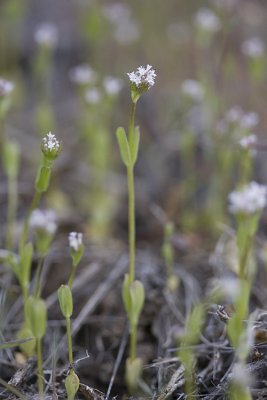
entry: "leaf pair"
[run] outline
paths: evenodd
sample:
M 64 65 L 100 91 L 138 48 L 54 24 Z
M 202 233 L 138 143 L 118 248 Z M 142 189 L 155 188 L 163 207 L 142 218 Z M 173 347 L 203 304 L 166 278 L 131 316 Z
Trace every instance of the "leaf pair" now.
M 124 128 L 120 127 L 116 130 L 116 134 L 119 146 L 121 158 L 126 167 L 133 167 L 135 164 L 137 159 L 139 146 L 140 136 L 139 126 L 134 128 L 132 137 L 128 140 L 126 133 Z

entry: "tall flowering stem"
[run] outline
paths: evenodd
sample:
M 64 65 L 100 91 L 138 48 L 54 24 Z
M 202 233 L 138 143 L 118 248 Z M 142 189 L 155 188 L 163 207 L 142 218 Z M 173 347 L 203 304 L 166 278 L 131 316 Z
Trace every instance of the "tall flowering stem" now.
M 137 327 L 140 314 L 143 307 L 145 295 L 143 286 L 141 282 L 135 279 L 135 243 L 136 239 L 135 230 L 135 198 L 134 175 L 134 168 L 138 155 L 140 135 L 139 128 L 134 126 L 136 106 L 137 102 L 142 94 L 146 92 L 154 85 L 154 81 L 156 76 L 155 72 L 149 64 L 147 67 L 140 67 L 134 72 L 128 73 L 131 87 L 131 95 L 132 103 L 129 124 L 128 136 L 123 128 L 119 127 L 116 132 L 121 158 L 127 170 L 128 194 L 128 226 L 129 248 L 129 272 L 125 276 L 122 289 L 122 296 L 130 327 L 130 356 L 126 362 L 126 382 L 130 392 L 132 392 L 136 389 L 142 369 L 142 360 L 136 356 Z

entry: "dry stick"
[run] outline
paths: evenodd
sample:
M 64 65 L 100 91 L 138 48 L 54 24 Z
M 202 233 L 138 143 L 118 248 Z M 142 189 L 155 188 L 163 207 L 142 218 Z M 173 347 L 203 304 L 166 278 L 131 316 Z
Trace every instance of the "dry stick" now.
M 25 400 L 27 400 L 25 396 L 21 394 L 18 390 L 6 382 L 1 378 L 0 379 L 0 385 L 4 387 L 5 387 L 5 389 L 12 393 L 20 399 Z M 2 393 L 4 392 L 0 393 L 0 396 Z
M 115 363 L 113 369 L 112 375 L 110 381 L 105 399 L 105 400 L 109 400 L 109 398 L 112 388 L 115 378 L 117 374 L 118 369 L 122 359 L 127 343 L 129 332 L 128 327 L 124 329 L 124 332 L 119 349 Z
M 94 293 L 89 299 L 82 309 L 81 311 L 72 324 L 72 337 L 74 337 L 81 327 L 81 326 L 84 321 L 94 310 L 107 294 L 122 275 L 126 269 L 128 265 L 128 256 L 122 255 L 119 259 L 117 263 L 105 281 L 101 284 L 98 287 Z M 54 351 L 57 351 L 63 347 L 67 339 L 67 335 L 64 335 L 60 342 Z M 45 361 L 44 366 L 47 365 L 51 358 L 51 354 Z

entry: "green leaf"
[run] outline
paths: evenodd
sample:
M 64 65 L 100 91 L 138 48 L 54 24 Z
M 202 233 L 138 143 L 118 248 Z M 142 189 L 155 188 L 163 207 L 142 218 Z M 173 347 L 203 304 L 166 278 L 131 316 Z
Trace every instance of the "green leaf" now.
M 79 379 L 77 375 L 75 374 L 74 370 L 71 370 L 65 381 L 65 386 L 68 397 L 68 400 L 74 400 L 76 394 L 79 388 Z
M 124 129 L 125 128 L 119 127 L 116 132 L 116 134 L 119 146 L 121 158 L 124 164 L 128 167 L 130 166 L 131 162 L 131 157 L 128 140 Z
M 132 164 L 133 166 L 136 162 L 138 154 L 140 138 L 140 131 L 138 126 L 137 126 L 134 128 L 132 140 L 130 143 L 131 165 Z
M 0 350 L 4 350 L 4 349 L 16 347 L 20 345 L 33 340 L 33 338 L 29 337 L 28 337 L 24 339 L 13 340 L 15 341 L 10 341 L 2 343 L 0 343 Z

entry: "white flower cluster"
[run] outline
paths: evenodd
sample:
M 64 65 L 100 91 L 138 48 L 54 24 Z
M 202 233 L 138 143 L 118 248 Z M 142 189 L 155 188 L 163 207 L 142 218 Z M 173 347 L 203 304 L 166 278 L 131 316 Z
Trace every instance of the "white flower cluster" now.
M 248 112 L 244 112 L 244 110 L 238 105 L 237 105 L 232 107 L 232 108 L 228 110 L 222 120 L 218 122 L 217 128 L 218 132 L 223 134 L 229 131 L 229 125 L 234 125 L 241 130 L 250 130 L 254 128 L 258 125 L 259 121 L 259 115 L 255 112 L 252 111 Z
M 208 32 L 213 33 L 217 32 L 221 28 L 221 24 L 220 20 L 212 10 L 208 8 L 200 8 L 196 14 L 195 18 L 195 22 L 198 28 Z
M 53 48 L 55 47 L 58 41 L 58 30 L 55 24 L 54 24 L 50 22 L 44 22 L 38 26 L 34 34 L 34 38 L 36 42 L 37 43 L 44 46 L 48 47 Z
M 121 90 L 123 86 L 123 82 L 121 79 L 111 76 L 106 76 L 103 81 L 103 85 L 104 89 L 108 95 L 113 96 L 118 94 Z
M 255 134 L 251 134 L 251 135 L 246 136 L 241 139 L 240 139 L 239 143 L 242 148 L 246 149 L 250 149 L 254 147 L 257 143 L 257 136 Z
M 69 244 L 70 248 L 76 252 L 80 249 L 79 248 L 83 245 L 83 235 L 82 233 L 72 232 L 69 235 L 68 240 L 69 238 Z
M 46 151 L 50 152 L 59 151 L 60 149 L 60 143 L 57 139 L 55 135 L 50 132 L 43 138 L 42 142 L 43 148 Z
M 53 235 L 55 232 L 57 228 L 56 219 L 56 215 L 54 211 L 52 210 L 45 210 L 35 209 L 32 213 L 30 220 L 30 225 L 32 229 L 38 232 L 39 231 L 45 232 L 51 235 Z
M 243 42 L 241 46 L 241 50 L 244 55 L 251 58 L 256 58 L 261 57 L 264 55 L 265 51 L 265 45 L 261 38 L 255 36 Z
M 249 183 L 249 184 L 239 191 L 234 191 L 230 193 L 228 197 L 229 201 L 229 211 L 234 214 L 241 213 L 248 214 L 252 214 L 263 209 L 266 205 L 267 187 L 263 185 L 257 184 L 259 183 L 253 181 Z
M 98 104 L 100 101 L 102 97 L 101 92 L 96 88 L 90 88 L 86 90 L 84 97 L 87 103 L 90 104 Z
M 14 88 L 14 84 L 12 82 L 2 78 L 0 78 L 0 98 L 3 97 L 7 96 L 12 92 Z
M 151 65 L 147 65 L 147 67 L 146 68 L 142 66 L 138 67 L 136 71 L 135 72 L 127 73 L 129 77 L 131 83 L 133 84 L 138 88 L 140 88 L 144 86 L 148 89 L 152 87 L 154 85 L 155 81 L 156 74 L 154 68 L 153 70 Z
M 93 84 L 95 83 L 97 79 L 97 75 L 95 71 L 91 68 L 91 66 L 85 63 L 72 68 L 69 73 L 70 80 L 75 83 L 82 85 L 89 84 Z
M 198 102 L 203 100 L 205 93 L 205 91 L 203 85 L 199 82 L 195 80 L 191 79 L 188 79 L 183 81 L 181 86 L 181 90 L 184 95 L 189 97 L 193 100 Z

